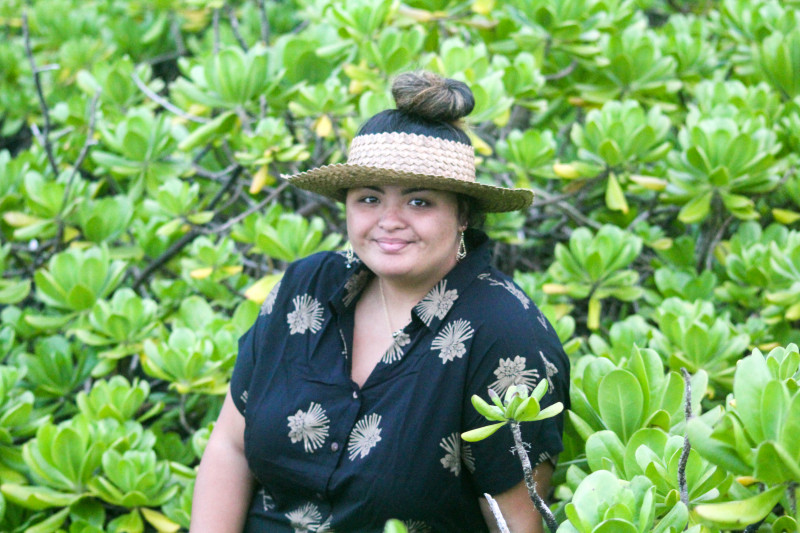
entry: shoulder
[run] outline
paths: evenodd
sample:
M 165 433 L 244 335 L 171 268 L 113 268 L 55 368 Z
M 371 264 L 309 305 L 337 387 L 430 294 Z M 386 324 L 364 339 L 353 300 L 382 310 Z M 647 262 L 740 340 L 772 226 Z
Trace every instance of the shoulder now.
M 293 293 L 302 292 L 316 292 L 317 288 L 331 290 L 345 280 L 351 271 L 347 266 L 347 261 L 343 254 L 336 252 L 319 252 L 291 263 L 285 272 L 281 284 L 281 288 Z
M 313 294 L 318 297 L 324 297 L 338 288 L 350 271 L 347 267 L 347 261 L 343 254 L 335 252 L 319 252 L 291 263 L 284 272 L 279 282 L 275 285 L 263 304 L 260 315 L 271 315 L 274 308 L 281 308 L 285 306 L 296 296 L 306 294 Z

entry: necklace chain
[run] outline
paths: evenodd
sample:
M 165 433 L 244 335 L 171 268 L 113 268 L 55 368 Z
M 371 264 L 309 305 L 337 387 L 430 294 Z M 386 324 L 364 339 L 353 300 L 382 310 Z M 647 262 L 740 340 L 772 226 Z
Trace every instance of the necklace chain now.
M 395 331 L 392 325 L 387 303 L 380 278 L 378 280 L 379 290 L 387 323 L 389 327 L 392 337 L 396 339 L 400 333 L 400 331 Z

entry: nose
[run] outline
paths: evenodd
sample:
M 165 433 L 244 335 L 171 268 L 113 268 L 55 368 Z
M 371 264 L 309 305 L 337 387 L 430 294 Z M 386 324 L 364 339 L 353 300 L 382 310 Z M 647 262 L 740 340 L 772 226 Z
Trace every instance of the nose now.
M 400 207 L 401 206 L 385 204 L 384 209 L 379 219 L 378 224 L 380 228 L 386 231 L 401 229 L 406 226 Z

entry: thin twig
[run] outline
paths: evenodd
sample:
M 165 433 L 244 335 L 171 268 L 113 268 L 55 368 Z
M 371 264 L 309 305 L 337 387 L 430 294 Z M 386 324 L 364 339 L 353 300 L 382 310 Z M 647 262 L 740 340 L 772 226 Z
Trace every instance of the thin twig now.
M 583 214 L 571 205 L 563 201 L 555 201 L 555 205 L 569 217 L 575 221 L 585 226 L 588 226 L 598 230 L 603 226 L 601 224 L 584 216 Z M 536 195 L 542 197 L 545 202 L 550 202 L 553 198 L 549 193 L 537 188 L 533 188 Z
M 558 528 L 558 524 L 552 512 L 538 493 L 536 489 L 536 483 L 533 477 L 532 467 L 522 439 L 519 422 L 511 422 L 510 425 L 514 439 L 515 449 L 523 468 L 525 482 L 528 489 L 529 495 L 537 510 L 543 518 L 547 526 L 551 533 L 555 533 Z
M 180 28 L 180 24 L 174 12 L 170 12 L 170 32 L 172 35 L 176 45 L 177 51 L 177 55 L 180 56 L 186 55 L 186 49 L 185 45 Z
M 691 445 L 688 436 L 688 432 L 685 432 L 683 447 L 679 461 L 678 470 L 678 480 L 680 496 L 681 501 L 688 507 L 689 503 L 688 490 L 686 475 L 686 471 Z M 691 377 L 688 371 L 682 367 L 681 370 L 685 385 L 685 420 L 687 424 L 692 417 Z
M 208 205 L 209 210 L 214 208 L 224 195 L 232 186 L 243 170 L 243 167 L 237 165 L 230 173 L 230 175 L 226 183 L 220 189 L 215 196 Z
M 48 161 L 55 176 L 58 176 L 59 172 L 49 135 L 51 130 L 51 125 L 48 107 L 43 92 L 40 75 L 43 70 L 37 69 L 34 56 L 32 51 L 27 11 L 23 11 L 22 18 L 22 26 L 25 49 L 31 68 L 37 95 L 43 116 L 44 124 L 42 134 L 38 134 L 38 128 L 32 128 L 33 133 L 39 140 L 45 150 Z M 51 66 L 47 66 L 45 70 L 52 70 Z
M 484 495 L 489 505 L 489 507 L 494 517 L 499 529 L 500 533 L 510 533 L 507 524 L 497 503 L 490 494 L 486 493 Z
M 99 88 L 94 95 L 90 105 L 88 126 L 86 139 L 66 183 L 62 200 L 56 219 L 58 223 L 55 245 L 56 251 L 62 239 L 64 228 L 64 221 L 62 217 L 67 205 L 73 181 L 78 172 L 80 167 L 87 156 L 89 151 L 97 142 L 94 138 L 94 132 L 96 117 L 96 110 L 101 91 Z
M 275 199 L 284 189 L 288 187 L 288 182 L 283 182 L 273 190 L 271 194 L 258 203 L 252 206 L 245 211 L 230 219 L 220 226 L 213 228 L 202 228 L 200 231 L 205 234 L 209 234 L 220 233 L 225 231 L 251 214 L 263 208 Z
M 259 9 L 261 21 L 261 39 L 264 45 L 268 45 L 270 36 L 270 27 L 268 18 L 266 10 L 265 0 L 258 0 L 257 4 Z
M 578 62 L 573 59 L 569 65 L 560 71 L 556 73 L 544 76 L 545 81 L 554 81 L 566 77 L 572 73 L 576 69 Z
M 213 42 L 213 53 L 215 56 L 219 54 L 221 41 L 219 20 L 220 16 L 219 9 L 216 7 L 213 11 L 212 23 L 214 39 Z
M 712 239 L 708 245 L 707 252 L 705 259 L 705 270 L 712 270 L 712 262 L 714 257 L 713 252 L 718 242 L 720 242 L 723 236 L 725 231 L 732 221 L 733 221 L 734 217 L 732 215 L 727 218 L 719 228 Z
M 188 434 L 193 434 L 194 430 L 188 423 L 186 416 L 186 394 L 180 394 L 179 413 L 179 421 L 181 425 Z
M 220 171 L 216 172 L 212 172 L 207 170 L 198 164 L 194 164 L 192 167 L 196 174 L 203 178 L 214 180 L 219 180 L 230 174 L 235 169 L 240 166 L 238 163 L 233 163 L 228 166 Z
M 228 17 L 233 34 L 235 38 L 240 46 L 244 51 L 248 51 L 248 47 L 240 32 L 240 28 L 238 19 L 233 8 L 230 4 L 226 3 L 225 5 L 226 13 Z
M 209 122 L 209 119 L 197 116 L 186 112 L 177 107 L 164 98 L 160 96 L 150 89 L 139 77 L 135 71 L 130 75 L 138 88 L 148 97 L 166 109 L 179 116 L 187 120 L 203 124 Z
M 146 267 L 133 282 L 132 287 L 136 291 L 141 284 L 145 282 L 151 274 L 165 264 L 176 255 L 190 242 L 200 233 L 198 228 L 194 227 L 176 241 L 164 252 L 155 260 Z

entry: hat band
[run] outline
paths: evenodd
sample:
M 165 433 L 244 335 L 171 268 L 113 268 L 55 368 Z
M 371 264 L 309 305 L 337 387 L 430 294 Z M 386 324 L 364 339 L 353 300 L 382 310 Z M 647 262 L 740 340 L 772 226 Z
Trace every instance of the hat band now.
M 354 138 L 351 144 L 347 164 L 387 169 L 424 175 L 446 177 L 468 182 L 475 182 L 475 160 L 473 147 L 459 142 L 410 133 L 389 132 L 385 133 L 360 135 Z

